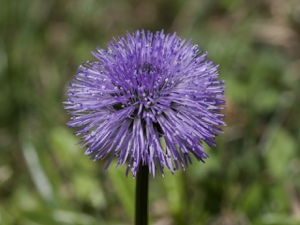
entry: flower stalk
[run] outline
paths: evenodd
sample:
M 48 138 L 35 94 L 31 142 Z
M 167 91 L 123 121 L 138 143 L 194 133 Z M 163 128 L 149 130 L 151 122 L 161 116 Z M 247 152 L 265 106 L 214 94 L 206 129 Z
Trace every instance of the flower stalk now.
M 148 178 L 149 174 L 149 170 L 147 165 L 140 165 L 139 172 L 138 170 L 136 181 L 136 189 L 135 210 L 135 225 L 148 225 L 148 185 L 149 181 Z

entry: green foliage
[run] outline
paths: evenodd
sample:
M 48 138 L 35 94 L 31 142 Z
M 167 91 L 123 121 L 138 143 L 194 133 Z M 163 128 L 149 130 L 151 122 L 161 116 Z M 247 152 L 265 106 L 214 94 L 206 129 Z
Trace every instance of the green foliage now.
M 227 111 L 225 134 L 217 138 L 218 146 L 212 149 L 205 147 L 209 156 L 205 164 L 196 161 L 185 171 L 180 171 L 173 175 L 167 170 L 163 179 L 158 172 L 156 179 L 150 178 L 150 210 L 151 224 L 202 224 L 215 225 L 228 224 L 263 225 L 300 224 L 300 162 L 299 153 L 300 137 L 299 74 L 300 68 L 299 1 L 243 1 L 239 0 L 203 1 L 188 0 L 144 1 L 99 1 L 43 0 L 22 1 L 2 0 L 0 4 L 0 153 L 0 225 L 93 225 L 100 224 L 117 225 L 133 224 L 135 180 L 125 176 L 125 165 L 115 169 L 115 160 L 108 171 L 103 171 L 106 161 L 93 162 L 83 155 L 85 148 L 76 143 L 80 141 L 65 124 L 69 119 L 62 106 L 66 85 L 73 77 L 79 64 L 92 58 L 90 52 L 98 46 L 104 47 L 112 37 L 122 36 L 125 32 L 141 28 L 155 30 L 176 31 L 180 37 L 190 38 L 208 53 L 210 59 L 220 65 L 220 78 L 226 80 Z

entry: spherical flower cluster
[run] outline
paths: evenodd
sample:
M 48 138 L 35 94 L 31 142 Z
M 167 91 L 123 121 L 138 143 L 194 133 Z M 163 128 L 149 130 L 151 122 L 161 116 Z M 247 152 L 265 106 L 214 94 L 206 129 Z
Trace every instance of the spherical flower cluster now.
M 172 173 L 180 168 L 185 169 L 191 161 L 191 155 L 202 162 L 207 156 L 201 143 L 206 142 L 210 147 L 215 145 L 214 139 L 218 132 L 222 132 L 219 126 L 224 126 L 222 110 L 225 103 L 224 99 L 224 81 L 218 79 L 218 66 L 205 59 L 207 53 L 202 53 L 197 44 L 192 46 L 191 41 L 182 40 L 175 34 L 166 34 L 162 31 L 153 33 L 142 30 L 112 40 L 108 45 L 108 50 L 98 49 L 93 54 L 98 61 L 88 61 L 80 66 L 74 80 L 68 88 L 68 101 L 64 103 L 67 110 L 72 117 L 68 125 L 72 127 L 80 127 L 75 133 L 81 137 L 82 141 L 87 148 L 86 154 L 95 160 L 107 158 L 106 170 L 115 156 L 118 160 L 117 166 L 127 163 L 126 175 L 131 171 L 135 177 L 141 165 L 148 165 L 150 173 L 154 176 L 157 168 L 164 174 L 164 167 L 168 168 Z

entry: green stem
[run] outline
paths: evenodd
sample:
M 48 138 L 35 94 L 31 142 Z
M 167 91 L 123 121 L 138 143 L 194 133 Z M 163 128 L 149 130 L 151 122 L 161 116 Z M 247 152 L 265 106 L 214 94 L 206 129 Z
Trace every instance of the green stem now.
M 148 225 L 148 179 L 149 173 L 148 166 L 143 166 L 141 165 L 137 174 L 136 187 L 135 212 L 135 225 Z

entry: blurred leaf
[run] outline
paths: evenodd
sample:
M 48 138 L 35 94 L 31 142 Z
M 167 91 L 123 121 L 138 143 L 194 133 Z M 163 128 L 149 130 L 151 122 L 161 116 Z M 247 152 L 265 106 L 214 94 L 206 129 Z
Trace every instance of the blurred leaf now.
M 258 225 L 284 225 L 282 224 L 289 225 L 299 225 L 300 222 L 299 219 L 293 218 L 289 215 L 274 213 L 270 213 L 262 216 L 258 223 Z
M 180 224 L 185 221 L 184 220 L 184 214 L 186 210 L 185 197 L 185 185 L 183 177 L 184 176 L 183 172 L 176 171 L 176 174 L 174 175 L 170 173 L 165 173 L 165 175 L 162 181 L 165 189 L 164 191 L 168 202 L 168 206 L 169 206 L 171 212 L 178 224 Z
M 242 193 L 241 194 L 241 199 L 239 204 L 238 205 L 238 210 L 242 210 L 244 212 L 248 215 L 252 215 L 260 210 L 260 208 L 263 202 L 263 189 L 259 182 L 255 182 L 248 186 L 247 189 Z
M 113 185 L 114 194 L 117 195 L 122 205 L 124 210 L 127 214 L 127 215 L 133 222 L 134 214 L 135 194 L 135 186 L 136 180 L 130 177 L 126 178 L 125 173 L 124 166 L 120 166 L 122 167 L 115 168 L 111 168 L 107 170 L 110 179 Z M 114 161 L 114 159 L 112 163 L 113 165 Z
M 228 92 L 228 97 L 234 101 L 235 102 L 246 102 L 248 97 L 248 95 L 247 88 L 248 88 L 247 84 L 243 84 L 243 83 L 235 79 L 231 78 L 230 80 L 230 78 L 226 80 L 226 84 Z
M 276 108 L 278 104 L 279 95 L 278 91 L 273 89 L 267 88 L 260 88 L 260 89 L 256 91 L 253 95 L 253 109 L 255 110 L 259 113 L 266 113 L 273 112 Z
M 88 201 L 92 203 L 93 206 L 99 209 L 105 208 L 106 204 L 106 200 L 104 194 L 104 192 L 97 179 L 97 177 L 89 176 L 85 173 L 77 173 L 73 175 L 73 179 L 72 186 L 74 189 L 74 195 L 82 202 Z
M 54 193 L 52 185 L 48 178 L 48 176 L 45 171 L 40 162 L 40 160 L 37 153 L 36 154 L 36 150 L 34 147 L 31 143 L 24 143 L 23 148 L 23 153 L 33 181 L 37 189 L 41 196 L 48 204 L 52 204 L 54 200 Z
M 93 162 L 89 160 L 87 156 L 84 155 L 84 149 L 80 148 L 80 144 L 75 144 L 80 141 L 80 139 L 71 133 L 67 128 L 60 127 L 56 127 L 51 130 L 50 135 L 52 146 L 58 159 L 63 166 L 67 169 L 73 169 L 80 168 L 89 170 L 94 169 L 95 169 Z
M 242 1 L 240 0 L 221 0 L 220 2 L 223 6 L 227 8 L 231 11 L 235 10 L 234 9 L 236 10 L 237 6 L 239 6 Z
M 272 187 L 269 187 L 268 192 L 269 204 L 268 206 L 272 212 L 285 213 L 283 212 L 289 211 L 292 203 L 291 204 L 287 191 L 288 193 L 288 188 L 287 190 L 286 185 L 278 186 L 280 185 L 272 185 Z M 298 201 L 296 199 L 295 197 L 295 201 Z
M 269 149 L 265 149 L 267 150 L 266 158 L 269 170 L 269 172 L 277 179 L 281 179 L 279 180 L 285 181 L 290 178 L 290 163 L 296 156 L 296 144 L 290 134 L 283 129 L 279 128 L 274 135 L 270 141 L 271 141 L 271 145 L 270 145 Z
M 198 180 L 204 180 L 214 172 L 220 171 L 222 166 L 222 164 L 220 162 L 220 155 L 217 151 L 216 149 L 211 149 L 205 144 L 203 144 L 204 149 L 206 149 L 206 152 L 209 152 L 209 156 L 206 160 L 205 158 L 205 163 L 200 162 L 202 161 L 197 161 L 193 156 L 192 160 L 193 164 L 188 167 L 187 171 L 189 174 L 191 176 L 197 179 Z

